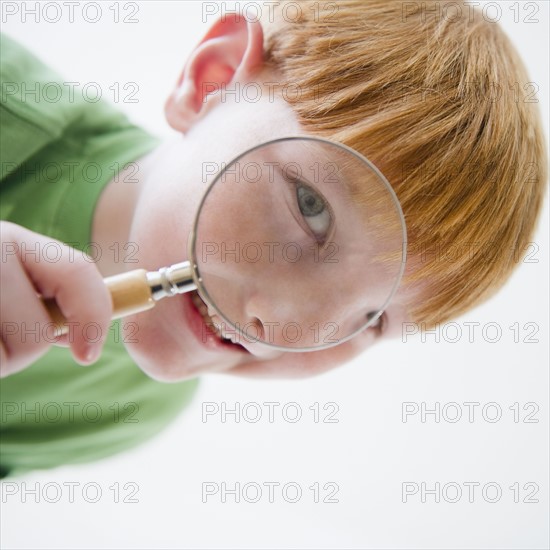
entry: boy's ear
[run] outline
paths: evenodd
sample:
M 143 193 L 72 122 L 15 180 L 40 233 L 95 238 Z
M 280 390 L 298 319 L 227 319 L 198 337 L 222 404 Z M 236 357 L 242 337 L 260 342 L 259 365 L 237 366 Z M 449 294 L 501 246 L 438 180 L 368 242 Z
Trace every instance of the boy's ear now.
M 173 91 L 165 104 L 165 113 L 168 123 L 176 130 L 185 132 L 211 108 L 219 99 L 221 86 L 236 81 L 245 81 L 259 68 L 263 65 L 263 31 L 259 21 L 250 21 L 243 15 L 235 13 L 225 15 L 215 23 L 192 53 Z

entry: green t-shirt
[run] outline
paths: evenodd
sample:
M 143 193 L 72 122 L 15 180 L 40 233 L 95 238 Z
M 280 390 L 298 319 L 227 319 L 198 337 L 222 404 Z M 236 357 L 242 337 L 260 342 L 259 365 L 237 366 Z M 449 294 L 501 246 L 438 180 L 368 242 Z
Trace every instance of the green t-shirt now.
M 90 243 L 92 217 L 96 202 L 103 188 L 118 170 L 152 150 L 158 142 L 106 103 L 69 85 L 26 50 L 5 35 L 0 37 L 0 77 L 2 97 L 0 103 L 0 217 L 71 245 L 75 248 L 93 253 Z M 174 419 L 191 398 L 197 385 L 197 380 L 171 384 L 157 382 L 145 375 L 128 355 L 119 335 L 119 322 L 112 324 L 101 360 L 90 367 L 82 367 L 75 363 L 68 349 L 54 347 L 36 363 L 21 372 L 0 380 L 0 477 L 15 475 L 31 470 L 89 461 L 124 450 L 152 436 Z M 55 258 L 55 251 L 38 251 L 44 262 Z M 20 327 L 26 338 L 35 338 L 31 327 Z

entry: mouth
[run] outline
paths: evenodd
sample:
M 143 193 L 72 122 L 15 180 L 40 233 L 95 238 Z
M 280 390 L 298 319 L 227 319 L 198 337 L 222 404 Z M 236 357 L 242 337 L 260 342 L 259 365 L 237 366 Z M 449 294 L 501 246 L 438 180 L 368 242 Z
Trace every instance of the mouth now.
M 187 319 L 195 335 L 202 345 L 208 349 L 215 351 L 222 351 L 242 353 L 249 353 L 238 341 L 239 335 L 234 331 L 230 329 L 202 299 L 196 290 L 185 295 Z

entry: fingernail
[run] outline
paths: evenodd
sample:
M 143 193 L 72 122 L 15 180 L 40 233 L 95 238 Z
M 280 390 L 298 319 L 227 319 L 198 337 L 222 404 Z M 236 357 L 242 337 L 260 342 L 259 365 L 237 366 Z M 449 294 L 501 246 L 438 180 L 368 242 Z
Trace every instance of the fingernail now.
M 99 348 L 96 346 L 91 346 L 91 345 L 87 347 L 84 358 L 87 364 L 91 364 L 97 360 L 99 356 L 100 352 Z

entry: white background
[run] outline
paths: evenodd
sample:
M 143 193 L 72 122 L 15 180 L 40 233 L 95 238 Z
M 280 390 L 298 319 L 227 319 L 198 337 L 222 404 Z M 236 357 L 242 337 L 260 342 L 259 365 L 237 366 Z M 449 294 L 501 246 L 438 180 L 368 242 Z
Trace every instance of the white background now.
M 464 334 L 453 344 L 454 331 L 414 338 L 381 344 L 342 368 L 318 378 L 302 381 L 254 381 L 224 376 L 204 377 L 194 402 L 171 427 L 143 447 L 94 464 L 33 474 L 17 481 L 32 488 L 36 482 L 78 483 L 72 504 L 66 491 L 58 503 L 4 495 L 1 511 L 1 548 L 358 548 L 548 548 L 548 213 L 547 206 L 536 236 L 536 263 L 522 263 L 506 287 L 492 300 L 457 321 Z M 214 19 L 202 23 L 201 2 L 140 2 L 136 24 L 113 23 L 112 2 L 100 2 L 104 13 L 98 24 L 85 23 L 76 7 L 76 22 L 35 23 L 32 15 L 23 23 L 20 15 L 7 17 L 2 29 L 38 53 L 70 81 L 99 82 L 107 95 L 113 83 L 138 82 L 138 104 L 118 104 L 137 122 L 162 136 L 170 133 L 163 119 L 162 105 L 190 51 Z M 502 8 L 502 24 L 518 48 L 539 91 L 538 96 L 548 135 L 548 36 L 549 10 L 547 2 L 520 2 L 520 22 L 514 22 L 513 2 L 492 2 Z M 402 422 L 402 402 L 439 404 L 478 402 L 473 423 L 468 422 L 466 408 L 460 422 L 434 421 L 431 415 L 424 424 L 417 414 Z M 202 402 L 236 404 L 278 402 L 274 423 L 268 421 L 266 407 L 259 423 L 214 416 L 202 422 Z M 426 483 L 428 488 L 454 481 L 464 489 L 460 502 L 435 502 L 432 494 L 422 504 L 419 493 L 402 502 L 402 482 Z M 202 502 L 202 484 L 206 482 L 228 485 L 256 483 L 265 489 L 259 502 L 236 501 L 233 494 L 215 495 Z M 319 402 L 323 421 L 323 404 L 337 403 L 336 423 L 315 422 L 310 405 Z M 538 484 L 537 503 L 515 503 L 509 486 L 519 482 L 521 501 L 528 495 L 523 485 L 530 482 Z M 315 503 L 311 485 L 320 483 L 321 500 L 329 494 L 323 487 L 328 481 L 337 485 L 336 503 Z M 130 493 L 122 488 L 127 481 L 137 484 L 136 503 L 115 502 L 111 486 L 120 483 L 121 499 Z M 294 401 L 302 408 L 302 420 L 292 424 L 281 416 L 282 405 Z M 481 495 L 481 487 L 490 481 L 502 487 L 501 501 L 489 504 Z M 289 481 L 299 484 L 304 494 L 296 504 L 286 501 L 280 488 Z M 99 483 L 103 495 L 97 503 L 86 502 L 81 493 L 84 483 Z M 493 401 L 502 408 L 502 420 L 492 423 L 483 419 L 481 407 Z M 481 328 L 486 326 L 489 339 L 496 333 L 485 323 L 497 323 L 503 332 L 500 341 L 491 343 L 482 337 Z M 524 403 L 537 403 L 536 423 L 525 423 Z M 523 343 L 529 333 L 525 323 L 536 323 L 538 343 Z M 469 342 L 465 322 L 479 322 L 474 342 Z M 470 504 L 464 482 L 480 482 Z M 516 423 L 509 406 L 519 402 L 521 421 Z M 278 482 L 271 504 L 265 482 Z M 538 23 L 522 22 L 536 6 Z M 130 14 L 129 3 L 121 2 L 121 18 Z M 519 342 L 514 341 L 513 323 L 519 323 Z

